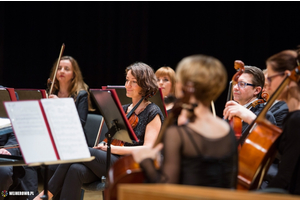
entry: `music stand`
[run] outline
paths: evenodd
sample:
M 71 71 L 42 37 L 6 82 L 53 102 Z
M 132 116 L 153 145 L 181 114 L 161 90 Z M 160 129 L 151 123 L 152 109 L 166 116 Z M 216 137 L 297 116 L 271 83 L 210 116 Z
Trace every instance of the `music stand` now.
M 128 104 L 132 103 L 130 98 L 126 96 L 126 91 L 125 86 L 115 85 L 109 85 L 107 86 L 102 86 L 103 89 L 115 89 L 115 90 L 122 105 Z M 158 92 L 155 92 L 157 93 L 148 99 L 148 100 L 156 104 L 161 110 L 163 114 L 165 119 L 166 119 L 167 115 L 168 115 L 166 110 L 162 93 L 161 88 L 159 88 Z
M 104 118 L 108 128 L 108 132 L 105 135 L 107 139 L 107 154 L 106 173 L 107 175 L 110 165 L 111 147 L 110 147 L 112 139 L 117 139 L 126 142 L 132 143 L 132 140 L 139 141 L 134 132 L 128 120 L 122 107 L 116 92 L 114 89 L 90 89 L 91 96 L 95 101 L 100 111 Z

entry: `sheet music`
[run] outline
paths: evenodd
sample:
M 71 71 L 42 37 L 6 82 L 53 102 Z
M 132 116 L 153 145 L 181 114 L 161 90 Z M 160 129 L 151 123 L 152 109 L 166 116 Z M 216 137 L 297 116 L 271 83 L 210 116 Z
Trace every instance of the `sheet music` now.
M 87 145 L 83 130 L 78 114 L 73 98 L 60 98 L 58 99 L 42 99 L 41 102 L 48 120 L 49 125 L 61 160 L 75 159 L 86 158 L 90 157 L 90 153 Z
M 40 106 L 38 101 L 13 101 L 9 102 L 4 102 L 7 112 L 12 124 L 14 132 L 18 141 L 23 156 L 26 163 L 31 163 L 45 161 L 53 161 L 57 160 L 53 147 L 42 113 Z

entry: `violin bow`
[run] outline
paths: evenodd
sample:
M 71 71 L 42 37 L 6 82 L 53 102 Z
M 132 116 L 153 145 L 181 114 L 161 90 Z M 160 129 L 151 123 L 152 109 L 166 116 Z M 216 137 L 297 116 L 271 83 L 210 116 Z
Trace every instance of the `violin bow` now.
M 211 101 L 211 105 L 213 116 L 216 117 L 216 113 L 214 103 L 215 102 Z
M 48 95 L 49 96 L 51 95 L 55 81 L 55 79 L 57 72 L 58 67 L 62 56 L 63 52 L 65 48 L 65 44 L 63 43 L 61 47 L 60 53 L 58 59 L 54 74 L 52 78 L 53 78 L 52 81 L 50 89 Z

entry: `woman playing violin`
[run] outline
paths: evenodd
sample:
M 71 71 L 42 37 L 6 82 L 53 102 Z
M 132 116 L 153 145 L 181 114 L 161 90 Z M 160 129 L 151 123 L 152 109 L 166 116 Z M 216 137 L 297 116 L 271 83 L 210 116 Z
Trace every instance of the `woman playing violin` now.
M 227 74 L 225 69 L 221 62 L 213 57 L 202 55 L 196 55 L 187 57 L 180 61 L 176 70 L 176 76 L 177 80 L 176 87 L 176 94 L 178 98 L 189 97 L 184 104 L 180 104 L 189 112 L 187 124 L 181 125 L 170 125 L 163 134 L 163 142 L 154 147 L 153 149 L 149 147 L 137 150 L 133 152 L 134 160 L 139 163 L 141 167 L 144 171 L 148 181 L 154 183 L 170 183 L 230 188 L 236 188 L 237 170 L 237 148 L 234 133 L 228 123 L 218 117 L 214 117 L 211 111 L 210 106 L 211 101 L 217 99 L 225 87 L 227 79 Z M 160 170 L 156 170 L 153 160 L 163 147 L 164 159 Z M 177 106 L 175 102 L 172 113 Z
M 100 143 L 96 148 L 90 148 L 91 157 L 95 155 L 96 159 L 90 162 L 59 165 L 55 173 L 48 184 L 49 188 L 49 192 L 48 194 L 50 198 L 54 195 L 54 196 L 61 192 L 60 196 L 63 199 L 68 199 L 73 200 L 80 199 L 81 187 L 83 183 L 88 183 L 100 180 L 102 176 L 106 176 L 106 163 L 107 147 L 104 143 Z M 158 106 L 153 103 L 149 102 L 147 98 L 144 98 L 138 107 L 136 108 L 135 113 L 138 117 L 138 123 L 134 129 L 133 129 L 139 141 L 139 142 L 132 140 L 133 144 L 126 143 L 123 147 L 111 145 L 111 164 L 120 158 L 121 155 L 131 154 L 131 152 L 135 149 L 143 148 L 143 146 L 152 146 L 157 138 L 160 129 L 164 120 L 162 112 Z M 126 68 L 126 81 L 125 85 L 126 89 L 126 95 L 132 99 L 132 104 L 124 105 L 123 108 L 126 114 L 144 97 L 154 93 L 158 90 L 157 81 L 153 69 L 145 63 L 138 62 L 133 64 Z M 40 199 L 39 197 L 35 199 Z
M 299 146 L 300 138 L 300 123 L 299 125 L 300 117 L 300 83 L 291 80 L 290 82 L 283 91 L 278 98 L 286 102 L 289 110 L 289 112 L 284 121 L 283 129 L 278 145 L 278 150 L 281 155 L 278 172 L 272 180 L 268 186 L 272 188 L 279 188 L 287 190 L 290 194 L 300 194 L 300 144 Z M 268 73 L 267 77 L 269 81 L 268 90 L 274 92 L 288 74 L 298 66 L 299 66 L 299 59 L 300 61 L 299 51 L 289 50 L 285 50 L 274 55 L 270 57 L 267 61 L 267 69 Z
M 49 96 L 49 98 L 62 98 L 71 97 L 74 99 L 75 103 L 79 116 L 82 126 L 84 127 L 87 117 L 88 112 L 93 110 L 91 105 L 90 96 L 88 90 L 88 85 L 84 82 L 79 66 L 77 62 L 73 57 L 69 56 L 63 56 L 60 61 L 57 70 L 56 76 L 54 80 L 54 84 L 52 92 Z M 52 67 L 50 77 L 53 79 L 58 60 L 56 61 Z

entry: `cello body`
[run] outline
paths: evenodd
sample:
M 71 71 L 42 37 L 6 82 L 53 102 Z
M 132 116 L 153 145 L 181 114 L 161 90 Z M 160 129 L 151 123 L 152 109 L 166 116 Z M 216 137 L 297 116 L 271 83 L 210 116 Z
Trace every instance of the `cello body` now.
M 239 152 L 239 160 L 238 162 L 239 166 L 238 177 L 238 181 L 237 190 L 249 190 L 258 189 L 262 182 L 263 178 L 270 166 L 276 154 L 276 142 L 281 134 L 282 130 L 265 119 L 264 121 L 258 122 L 252 131 L 246 139 Z
M 255 119 L 256 124 L 249 133 L 244 133 L 239 141 L 240 144 L 243 144 L 239 152 L 239 164 L 238 181 L 237 190 L 250 190 L 259 188 L 266 172 L 271 164 L 277 152 L 276 146 L 276 142 L 282 132 L 280 128 L 272 124 L 267 120 L 265 119 L 266 113 L 282 91 L 284 90 L 291 80 L 299 83 L 300 77 L 300 66 L 298 66 L 290 73 L 286 77 L 268 101 L 266 105 L 258 116 L 256 120 Z

